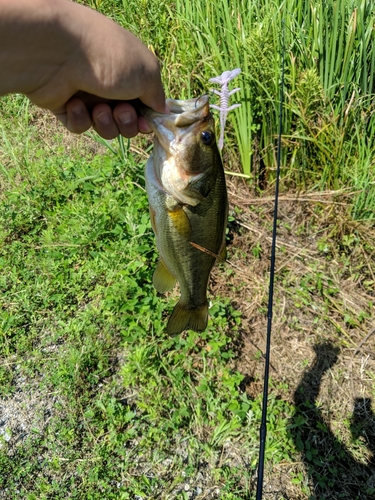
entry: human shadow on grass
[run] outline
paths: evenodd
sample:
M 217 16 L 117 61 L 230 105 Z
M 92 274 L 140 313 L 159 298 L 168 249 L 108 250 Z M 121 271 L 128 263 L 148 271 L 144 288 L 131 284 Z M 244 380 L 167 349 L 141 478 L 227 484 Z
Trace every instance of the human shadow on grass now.
M 350 422 L 350 429 L 353 441 L 361 439 L 372 454 L 371 458 L 366 461 L 360 461 L 356 459 L 346 445 L 334 435 L 317 402 L 321 382 L 324 375 L 337 361 L 339 350 L 329 343 L 314 346 L 316 356 L 312 364 L 304 373 L 294 395 L 294 400 L 296 411 L 291 420 L 290 433 L 297 447 L 301 451 L 305 467 L 308 473 L 310 490 L 309 500 L 334 500 L 338 499 L 353 500 L 366 500 L 375 499 L 375 416 L 371 409 L 371 400 L 367 398 L 358 398 L 354 400 L 353 412 Z

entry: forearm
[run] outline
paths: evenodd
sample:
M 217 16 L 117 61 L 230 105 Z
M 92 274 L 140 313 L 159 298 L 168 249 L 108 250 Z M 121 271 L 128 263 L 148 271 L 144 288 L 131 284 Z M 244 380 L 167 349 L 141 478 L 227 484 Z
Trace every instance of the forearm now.
M 158 61 L 142 42 L 129 32 L 111 20 L 89 8 L 67 0 L 0 0 L 0 95 L 11 93 L 24 93 L 37 105 L 51 110 L 71 131 L 80 132 L 88 129 L 92 122 L 103 137 L 112 138 L 119 132 L 128 137 L 135 135 L 139 130 L 146 131 L 132 106 L 125 103 L 137 98 L 153 109 L 163 112 L 165 108 L 165 98 L 162 86 Z M 113 108 L 108 105 L 109 100 L 121 102 Z M 124 112 L 131 116 L 128 121 Z
M 79 46 L 74 39 L 74 35 L 65 29 L 72 11 L 70 3 L 65 0 L 0 0 L 0 74 L 0 94 L 2 95 L 12 92 L 19 92 L 27 94 L 41 86 L 49 79 L 63 70 L 64 62 L 69 60 L 74 52 Z

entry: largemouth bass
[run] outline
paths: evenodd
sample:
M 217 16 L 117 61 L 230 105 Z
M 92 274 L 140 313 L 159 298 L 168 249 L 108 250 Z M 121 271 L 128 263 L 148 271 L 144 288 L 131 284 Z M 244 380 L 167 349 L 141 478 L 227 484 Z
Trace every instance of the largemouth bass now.
M 157 247 L 160 254 L 160 258 L 153 276 L 153 284 L 158 292 L 163 293 L 173 288 L 177 280 L 180 286 L 181 296 L 170 317 L 167 326 L 167 331 L 171 336 L 188 329 L 199 332 L 206 329 L 208 318 L 207 286 L 211 270 L 217 259 L 225 259 L 225 234 L 228 211 L 227 194 L 223 166 L 216 143 L 213 118 L 210 112 L 208 95 L 198 99 L 184 100 L 166 100 L 171 114 L 161 114 L 143 106 L 141 112 L 154 132 L 154 149 L 146 165 L 145 173 L 152 228 L 155 234 Z

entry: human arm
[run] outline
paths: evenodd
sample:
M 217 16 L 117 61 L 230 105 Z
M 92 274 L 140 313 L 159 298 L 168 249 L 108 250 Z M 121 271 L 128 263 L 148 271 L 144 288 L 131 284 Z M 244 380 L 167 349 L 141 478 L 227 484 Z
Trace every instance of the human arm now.
M 16 92 L 26 94 L 36 105 L 50 110 L 72 132 L 81 133 L 93 125 L 100 135 L 109 139 L 121 134 L 130 138 L 140 131 L 149 132 L 148 125 L 137 114 L 133 106 L 127 101 L 138 98 L 149 107 L 161 112 L 165 112 L 165 97 L 161 83 L 159 65 L 155 56 L 132 34 L 104 16 L 91 9 L 66 0 L 0 0 L 0 95 Z

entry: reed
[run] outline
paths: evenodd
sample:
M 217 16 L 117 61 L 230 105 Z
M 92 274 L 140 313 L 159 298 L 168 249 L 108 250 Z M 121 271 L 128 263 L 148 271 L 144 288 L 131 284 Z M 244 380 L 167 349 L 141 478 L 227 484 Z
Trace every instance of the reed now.
M 283 0 L 250 2 L 218 0 L 215 4 L 193 1 L 188 3 L 178 0 L 175 4 L 175 14 L 181 30 L 188 33 L 188 46 L 182 47 L 196 63 L 202 60 L 195 88 L 201 90 L 208 78 L 225 70 L 240 66 L 243 72 L 236 85 L 241 86 L 241 93 L 237 94 L 242 105 L 229 116 L 228 140 L 230 145 L 237 144 L 242 172 L 256 182 L 262 169 L 262 183 L 268 184 L 274 177 L 276 139 L 278 128 L 280 65 L 283 28 L 285 36 L 286 97 L 283 120 L 283 177 L 297 186 L 337 189 L 353 178 L 345 173 L 355 161 L 367 166 L 369 172 L 361 178 L 372 182 L 374 175 L 372 157 L 375 142 L 373 138 L 366 139 L 366 145 L 362 146 L 363 138 L 357 132 L 357 122 L 348 119 L 348 108 L 360 108 L 365 115 L 368 111 L 361 107 L 365 97 L 371 100 L 375 90 L 375 29 L 375 11 L 370 0 L 321 1 Z M 191 88 L 195 90 L 193 76 Z M 366 187 L 371 190 L 372 183 Z M 351 146 L 356 141 L 356 148 Z M 357 153 L 360 149 L 362 158 Z

